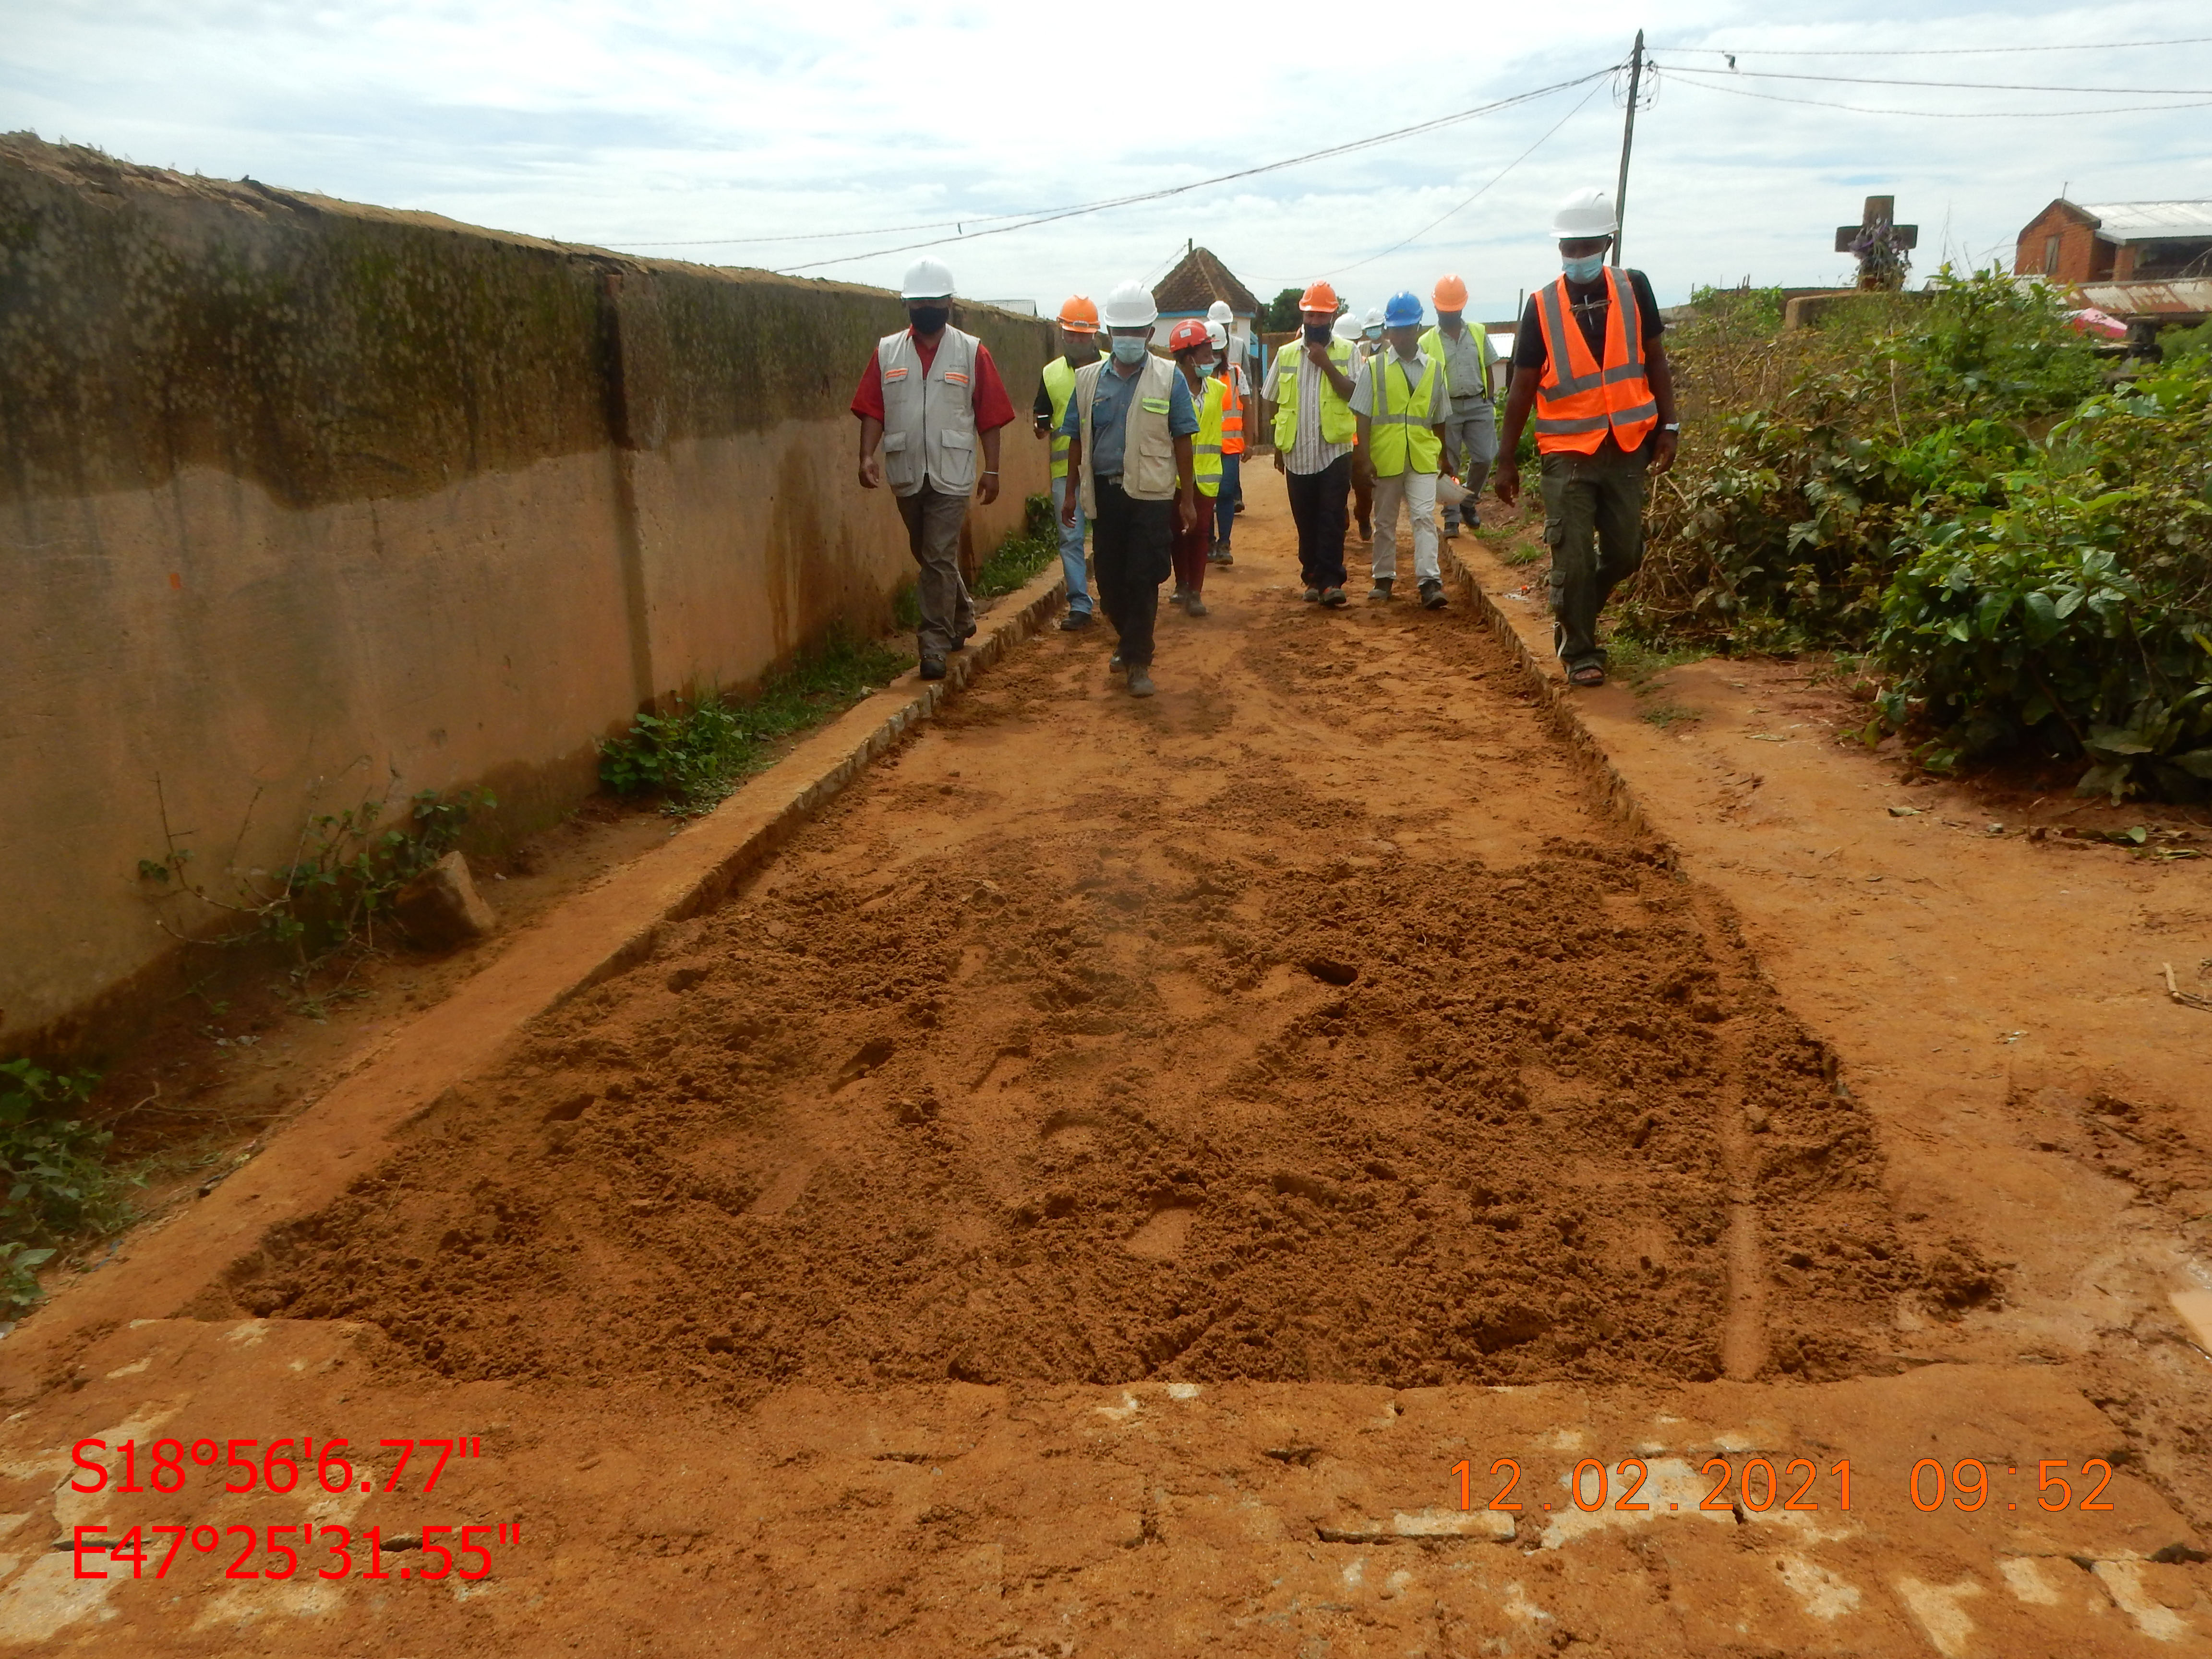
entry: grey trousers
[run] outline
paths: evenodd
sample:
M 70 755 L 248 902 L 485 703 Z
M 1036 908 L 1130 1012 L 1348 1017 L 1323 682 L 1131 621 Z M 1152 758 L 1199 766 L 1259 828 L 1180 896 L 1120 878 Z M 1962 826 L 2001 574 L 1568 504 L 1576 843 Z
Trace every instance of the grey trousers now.
M 1456 402 L 1444 425 L 1446 463 L 1468 490 L 1469 501 L 1464 507 L 1443 508 L 1443 521 L 1447 526 L 1457 526 L 1463 514 L 1469 522 L 1480 522 L 1474 503 L 1479 499 L 1496 458 L 1498 444 L 1494 409 L 1487 400 L 1471 399 L 1463 406 Z
M 959 568 L 960 535 L 968 507 L 968 496 L 939 492 L 926 482 L 915 494 L 896 498 L 908 532 L 910 550 L 919 568 L 918 587 L 921 622 L 916 634 L 919 655 L 940 658 L 965 640 L 975 623 L 974 607 Z
M 1600 613 L 1616 585 L 1638 570 L 1643 557 L 1642 518 L 1652 446 L 1649 441 L 1635 453 L 1623 453 L 1609 436 L 1596 454 L 1547 453 L 1541 458 L 1541 484 L 1547 517 L 1545 534 L 1553 557 L 1548 586 L 1559 655 L 1571 670 L 1606 661 L 1595 636 Z

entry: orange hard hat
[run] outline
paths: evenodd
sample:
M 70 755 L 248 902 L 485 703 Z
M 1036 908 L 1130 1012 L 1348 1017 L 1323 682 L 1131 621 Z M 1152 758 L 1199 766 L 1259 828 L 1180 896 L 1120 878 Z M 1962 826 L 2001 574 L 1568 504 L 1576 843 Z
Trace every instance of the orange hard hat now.
M 1302 311 L 1320 311 L 1334 314 L 1339 307 L 1339 299 L 1333 287 L 1327 281 L 1316 280 L 1309 285 L 1300 298 L 1299 307 Z
M 1463 309 L 1468 298 L 1468 291 L 1463 280 L 1457 274 L 1446 274 L 1437 281 L 1433 295 L 1434 302 L 1438 311 L 1460 311 Z
M 1098 328 L 1098 311 L 1093 301 L 1086 296 L 1078 295 L 1069 298 L 1060 309 L 1057 320 L 1062 328 L 1072 333 L 1096 333 Z
M 1177 322 L 1171 330 L 1167 344 L 1171 354 L 1177 354 L 1194 347 L 1207 346 L 1211 343 L 1206 323 L 1200 319 L 1188 318 Z

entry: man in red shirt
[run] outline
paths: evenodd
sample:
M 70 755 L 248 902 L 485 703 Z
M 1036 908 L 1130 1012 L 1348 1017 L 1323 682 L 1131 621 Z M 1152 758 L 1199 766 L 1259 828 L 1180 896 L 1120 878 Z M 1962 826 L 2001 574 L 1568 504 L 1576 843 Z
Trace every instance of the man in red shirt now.
M 920 568 L 918 647 L 923 679 L 943 679 L 948 653 L 960 648 L 975 630 L 973 605 L 958 568 L 959 539 L 970 493 L 988 506 L 998 497 L 1000 429 L 1014 419 L 1014 410 L 991 356 L 979 339 L 950 325 L 953 283 L 950 270 L 940 261 L 925 257 L 908 268 L 902 289 L 911 326 L 879 341 L 850 404 L 860 422 L 859 480 L 865 489 L 890 484 L 908 530 L 911 553 Z

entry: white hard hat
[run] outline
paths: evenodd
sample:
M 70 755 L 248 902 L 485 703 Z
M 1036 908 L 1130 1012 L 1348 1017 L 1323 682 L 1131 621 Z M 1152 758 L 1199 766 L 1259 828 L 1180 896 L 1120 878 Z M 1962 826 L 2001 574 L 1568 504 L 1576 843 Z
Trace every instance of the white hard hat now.
M 906 270 L 901 291 L 902 297 L 909 301 L 951 296 L 955 291 L 952 275 L 947 264 L 933 258 L 925 257 L 915 260 Z
M 1347 340 L 1356 339 L 1360 334 L 1361 325 L 1350 311 L 1346 310 L 1336 318 L 1333 331 L 1337 338 Z
M 1366 313 L 1363 325 L 1367 328 L 1376 328 L 1382 327 L 1385 321 L 1383 311 L 1379 307 L 1373 307 Z
M 1553 220 L 1553 234 L 1559 240 L 1577 240 L 1613 235 L 1617 227 L 1613 200 L 1607 192 L 1599 187 L 1588 187 L 1571 193 L 1560 204 Z
M 1117 285 L 1108 296 L 1101 318 L 1108 329 L 1150 328 L 1159 315 L 1151 291 L 1141 281 L 1131 280 Z
M 1214 319 L 1207 324 L 1207 334 L 1210 345 L 1217 350 L 1224 349 L 1228 338 L 1228 331 L 1224 323 Z
M 1234 321 L 1232 309 L 1225 301 L 1216 300 L 1209 307 L 1207 316 L 1208 323 L 1219 325 L 1226 330 Z

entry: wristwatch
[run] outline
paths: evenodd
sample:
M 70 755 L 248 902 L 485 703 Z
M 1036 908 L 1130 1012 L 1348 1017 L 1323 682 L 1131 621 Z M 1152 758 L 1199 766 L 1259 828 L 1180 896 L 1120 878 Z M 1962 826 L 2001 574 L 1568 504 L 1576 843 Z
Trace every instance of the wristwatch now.
M 1679 434 L 1681 429 L 1680 422 L 1664 423 L 1661 429 Z

